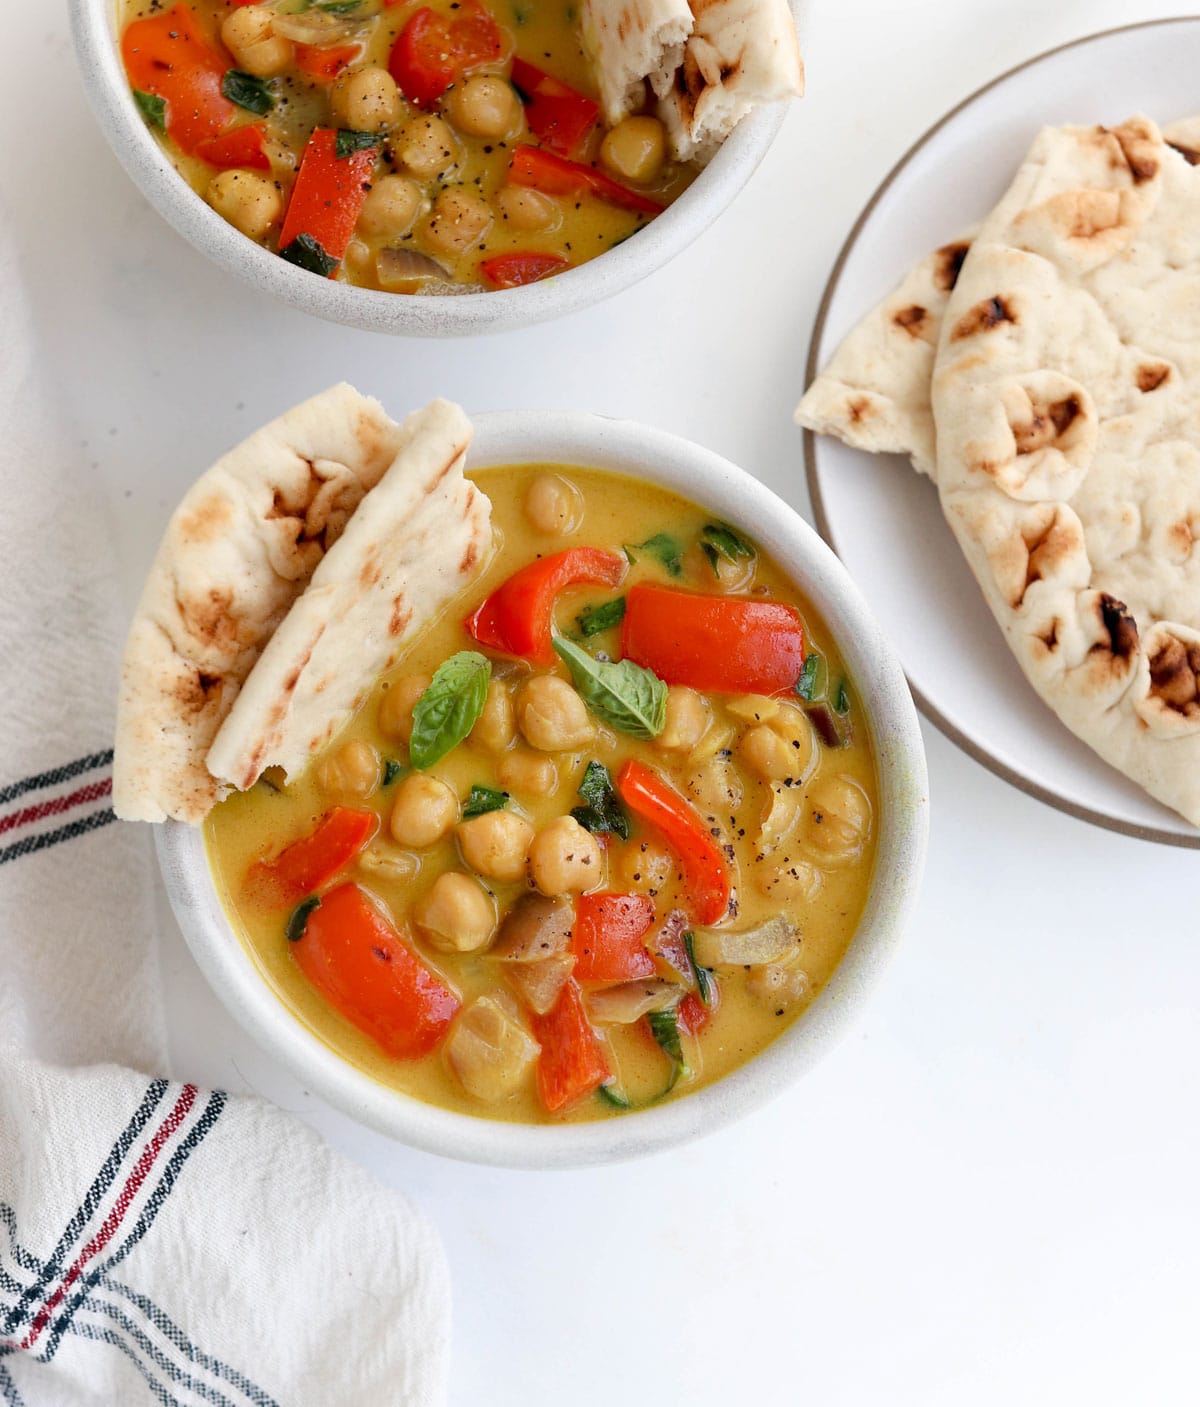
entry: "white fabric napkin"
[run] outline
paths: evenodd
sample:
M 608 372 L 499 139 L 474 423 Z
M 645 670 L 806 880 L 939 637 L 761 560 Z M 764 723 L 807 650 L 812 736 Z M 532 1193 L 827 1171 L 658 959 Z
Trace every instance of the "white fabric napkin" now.
M 0 482 L 8 519 L 0 562 L 0 836 L 0 1404 L 10 1407 L 132 1407 L 144 1403 L 247 1407 L 431 1406 L 444 1400 L 449 1318 L 448 1278 L 439 1241 L 410 1204 L 337 1156 L 305 1127 L 264 1103 L 156 1078 L 166 1058 L 151 895 L 152 863 L 148 829 L 115 821 L 108 802 L 117 663 L 126 623 L 115 605 L 102 513 L 66 446 L 77 444 L 38 364 L 33 328 L 0 212 Z

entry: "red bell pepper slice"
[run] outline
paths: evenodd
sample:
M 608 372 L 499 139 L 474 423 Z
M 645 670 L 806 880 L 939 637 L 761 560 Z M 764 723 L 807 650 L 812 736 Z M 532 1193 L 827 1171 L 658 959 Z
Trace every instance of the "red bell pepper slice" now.
M 548 253 L 530 252 L 512 252 L 485 259 L 479 266 L 484 279 L 491 287 L 499 289 L 512 288 L 532 283 L 569 267 L 569 261 L 564 257 Z
M 727 863 L 722 849 L 697 811 L 655 771 L 632 758 L 624 763 L 616 778 L 616 790 L 631 811 L 660 834 L 681 864 L 694 921 L 707 926 L 719 922 L 727 914 L 731 895 L 731 885 Z
M 388 61 L 389 71 L 406 98 L 417 107 L 431 109 L 450 86 L 467 71 L 500 60 L 504 52 L 503 34 L 493 17 L 477 0 L 467 0 L 452 18 L 423 6 L 409 19 L 394 43 Z
M 409 948 L 398 931 L 355 883 L 345 883 L 326 895 L 309 916 L 302 936 L 291 946 L 298 965 L 308 980 L 339 1013 L 378 1044 L 389 1057 L 402 1060 L 422 1058 L 438 1046 L 460 1006 L 459 998 Z
M 578 985 L 569 977 L 552 1009 L 543 1016 L 531 1015 L 533 1034 L 541 1046 L 536 1073 L 537 1086 L 542 1102 L 548 1111 L 557 1112 L 568 1107 L 609 1079 L 611 1071 L 602 1046 L 585 1013 Z
M 332 83 L 342 71 L 357 59 L 362 51 L 362 44 L 331 46 L 312 46 L 297 43 L 294 47 L 294 65 L 313 80 L 322 83 Z
M 598 118 L 599 108 L 595 101 L 553 76 L 518 58 L 514 58 L 512 66 L 512 82 L 525 99 L 525 117 L 530 130 L 546 148 L 564 157 L 574 156 L 583 143 Z
M 229 65 L 204 34 L 189 7 L 178 3 L 170 12 L 131 22 L 122 33 L 121 50 L 126 72 L 133 87 L 160 97 L 166 102 L 165 120 L 167 133 L 183 152 L 192 154 L 198 144 L 219 134 L 238 110 L 221 93 L 222 80 Z
M 576 548 L 533 561 L 502 583 L 465 622 L 465 628 L 474 640 L 492 650 L 542 664 L 554 664 L 556 657 L 551 643 L 553 608 L 559 592 L 571 585 L 586 583 L 615 586 L 624 574 L 626 563 L 619 555 L 596 548 Z
M 655 964 L 642 941 L 654 922 L 654 904 L 645 895 L 622 893 L 594 893 L 581 896 L 578 900 L 572 938 L 572 949 L 576 958 L 573 975 L 579 982 L 614 983 L 655 975 Z
M 221 168 L 249 168 L 270 171 L 270 161 L 265 148 L 265 124 L 255 123 L 242 126 L 220 136 L 208 139 L 198 144 L 195 149 L 196 156 L 214 166 Z
M 705 595 L 640 583 L 628 590 L 621 634 L 622 654 L 656 673 L 669 684 L 686 685 L 698 690 L 773 695 L 791 690 L 799 677 L 805 657 L 804 628 L 798 612 L 792 607 L 774 601 Z
M 719 1004 L 719 989 L 714 978 L 709 977 L 709 1005 L 705 1004 L 696 993 L 688 993 L 682 1000 L 676 1010 L 676 1023 L 680 1032 L 690 1036 L 696 1036 L 707 1023 Z
M 284 251 L 300 234 L 309 234 L 330 257 L 340 261 L 354 231 L 376 160 L 375 148 L 356 151 L 340 159 L 336 154 L 336 131 L 317 127 L 313 132 L 306 147 L 279 237 L 279 250 Z
M 279 906 L 295 903 L 318 889 L 342 870 L 366 844 L 378 829 L 379 821 L 374 812 L 359 811 L 344 807 L 333 807 L 320 821 L 313 832 L 288 846 L 271 861 L 261 860 L 252 865 L 247 877 L 250 884 L 269 902 Z
M 549 195 L 570 197 L 575 199 L 590 195 L 606 202 L 631 211 L 649 214 L 661 213 L 665 206 L 616 182 L 594 167 L 568 160 L 549 151 L 527 145 L 516 147 L 510 161 L 508 179 L 514 185 L 528 187 Z

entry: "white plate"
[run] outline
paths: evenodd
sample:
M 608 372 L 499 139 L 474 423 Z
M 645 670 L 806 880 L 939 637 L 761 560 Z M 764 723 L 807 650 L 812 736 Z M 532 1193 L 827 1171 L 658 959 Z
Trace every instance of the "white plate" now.
M 1104 763 L 1057 720 L 1024 679 L 945 523 L 933 485 L 898 457 L 871 456 L 805 432 L 808 484 L 820 530 L 841 557 L 898 649 L 919 707 L 943 732 L 995 773 L 1053 806 L 1102 826 L 1166 844 L 1200 848 L 1200 833 Z M 1117 122 L 1140 110 L 1163 122 L 1200 112 L 1200 92 L 1195 73 L 1200 17 L 1187 17 L 1112 30 L 1054 50 L 1004 75 L 966 100 L 926 133 L 893 170 L 867 205 L 835 264 L 814 331 L 807 376 L 809 382 L 853 325 L 893 288 L 912 265 L 983 217 L 1004 191 L 1038 129 L 1045 124 Z

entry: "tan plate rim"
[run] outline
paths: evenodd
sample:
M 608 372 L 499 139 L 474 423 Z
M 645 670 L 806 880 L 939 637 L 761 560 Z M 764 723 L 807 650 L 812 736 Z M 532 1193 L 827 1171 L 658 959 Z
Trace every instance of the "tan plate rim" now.
M 1015 75 L 1060 53 L 1123 33 L 1174 24 L 1200 22 L 1200 14 L 1185 14 L 1118 26 L 1068 41 L 1015 65 L 970 93 L 924 132 L 899 159 L 872 194 L 851 229 L 835 261 L 822 297 L 809 346 L 805 375 L 806 389 L 817 375 L 819 351 L 830 306 L 837 291 L 845 265 L 864 227 L 883 197 L 917 154 L 945 127 L 976 100 Z M 906 672 L 909 687 L 918 709 L 940 732 L 983 767 L 1021 791 L 1059 811 L 1104 829 L 1154 843 L 1186 849 L 1200 849 L 1200 833 L 1190 836 L 1121 820 L 1065 799 L 998 759 L 948 720 Z M 840 555 L 827 514 L 817 475 L 814 432 L 803 430 L 806 485 L 819 533 L 834 552 Z

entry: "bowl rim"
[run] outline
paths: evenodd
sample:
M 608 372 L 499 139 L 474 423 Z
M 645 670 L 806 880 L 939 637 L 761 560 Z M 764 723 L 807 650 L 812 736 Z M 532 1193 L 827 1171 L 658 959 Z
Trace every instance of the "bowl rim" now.
M 769 149 L 787 114 L 788 102 L 770 103 L 752 111 L 734 130 L 696 180 L 673 204 L 624 243 L 585 263 L 546 280 L 514 289 L 457 295 L 403 295 L 362 288 L 305 272 L 251 241 L 217 215 L 177 171 L 133 104 L 116 43 L 116 0 L 69 0 L 70 23 L 78 62 L 92 109 L 117 159 L 158 213 L 183 237 L 218 266 L 288 304 L 325 320 L 376 332 L 410 336 L 457 336 L 501 332 L 567 315 L 622 292 L 670 261 L 712 225 L 749 179 Z M 790 0 L 794 16 L 800 0 Z
M 288 1009 L 268 984 L 224 915 L 206 856 L 201 829 L 171 821 L 156 829 L 156 849 L 169 901 L 192 953 L 219 998 L 249 1035 L 308 1087 L 347 1115 L 410 1146 L 461 1160 L 508 1167 L 545 1169 L 591 1165 L 652 1153 L 715 1129 L 760 1106 L 814 1064 L 846 1029 L 882 976 L 916 904 L 928 840 L 928 779 L 919 722 L 900 663 L 839 560 L 807 522 L 763 484 L 719 455 L 669 432 L 585 412 L 506 411 L 478 415 L 468 469 L 512 463 L 573 463 L 640 477 L 682 494 L 745 528 L 811 599 L 840 648 L 868 719 L 876 756 L 882 822 L 868 900 L 861 923 L 830 981 L 802 1014 L 745 1065 L 687 1097 L 611 1119 L 559 1125 L 517 1124 L 440 1109 L 382 1085 L 335 1054 Z

